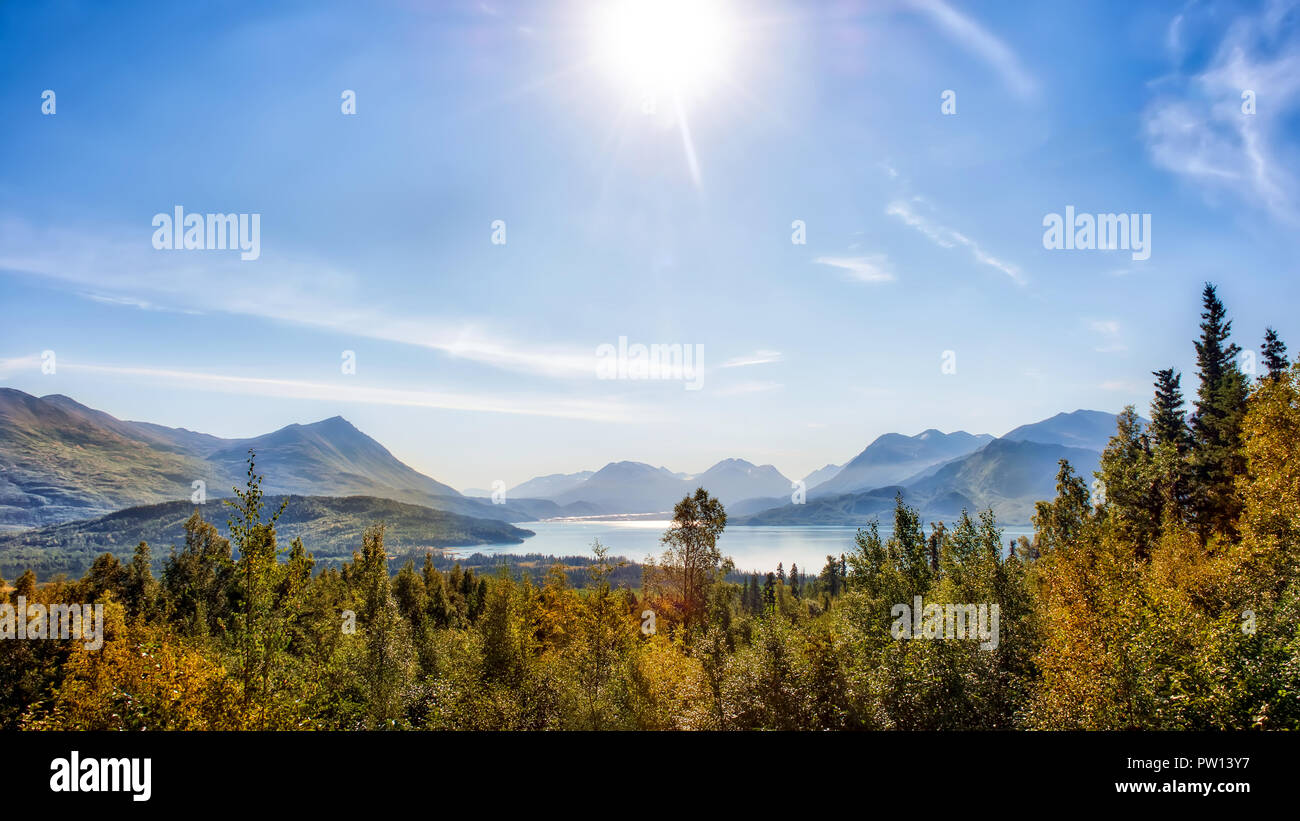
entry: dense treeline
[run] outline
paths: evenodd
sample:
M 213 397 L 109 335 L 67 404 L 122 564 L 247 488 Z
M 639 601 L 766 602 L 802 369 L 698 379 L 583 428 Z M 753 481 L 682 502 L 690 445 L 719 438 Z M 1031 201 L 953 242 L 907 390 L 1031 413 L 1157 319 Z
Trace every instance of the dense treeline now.
M 196 514 L 187 523 L 184 547 L 169 556 L 155 579 L 146 543 L 124 564 L 106 554 L 79 581 L 38 583 L 30 571 L 14 582 L 9 599 L 103 602 L 108 614 L 104 647 L 96 652 L 69 641 L 0 641 L 0 726 L 39 729 L 296 729 L 323 728 L 546 729 L 1299 728 L 1300 704 L 1300 366 L 1290 366 L 1275 332 L 1267 331 L 1258 379 L 1243 371 L 1222 303 L 1207 285 L 1197 355 L 1199 386 L 1189 415 L 1175 370 L 1157 370 L 1149 426 L 1127 407 L 1091 485 L 1062 461 L 1055 499 L 1038 503 L 1034 537 L 1005 545 L 991 511 L 927 525 L 899 498 L 888 540 L 869 522 L 843 557 L 828 557 L 823 568 L 740 575 L 716 547 L 727 513 L 703 488 L 677 505 L 663 555 L 644 564 L 638 588 L 612 582 L 621 566 L 599 542 L 580 587 L 558 566 L 536 579 L 506 570 L 490 575 L 408 559 L 392 573 L 381 524 L 367 531 L 350 563 L 319 570 L 300 539 L 281 549 L 250 457 L 248 483 L 231 505 L 230 541 Z M 996 608 L 996 641 L 900 639 L 899 606 Z

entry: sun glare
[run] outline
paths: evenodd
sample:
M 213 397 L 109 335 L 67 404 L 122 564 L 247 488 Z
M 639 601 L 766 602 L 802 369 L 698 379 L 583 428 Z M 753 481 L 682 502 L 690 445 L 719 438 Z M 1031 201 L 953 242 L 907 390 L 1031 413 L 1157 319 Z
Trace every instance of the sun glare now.
M 731 48 L 731 27 L 721 3 L 716 0 L 611 0 L 600 4 L 596 28 L 596 46 L 601 62 L 616 83 L 635 94 L 671 95 L 680 99 L 699 95 L 707 91 L 721 79 Z

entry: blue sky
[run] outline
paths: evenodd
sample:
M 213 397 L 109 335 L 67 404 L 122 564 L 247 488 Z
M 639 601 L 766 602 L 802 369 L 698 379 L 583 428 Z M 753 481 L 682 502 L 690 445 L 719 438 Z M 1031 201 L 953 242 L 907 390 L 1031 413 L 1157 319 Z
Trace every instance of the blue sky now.
M 721 2 L 701 43 L 710 71 L 681 78 L 678 107 L 660 93 L 650 114 L 591 2 L 491 3 L 49 3 L 0 6 L 0 383 L 40 395 L 61 392 L 116 416 L 241 437 L 341 413 L 417 469 L 462 488 L 633 459 L 694 473 L 727 456 L 774 464 L 792 478 L 852 456 L 880 433 L 934 428 L 998 434 L 1066 409 L 1147 407 L 1151 369 L 1175 364 L 1190 389 L 1200 284 L 1218 282 L 1240 344 L 1257 348 L 1266 324 L 1300 346 L 1295 264 L 1300 222 L 1300 12 L 1294 3 L 1115 3 Z M 189 212 L 260 213 L 261 257 L 247 262 L 228 250 L 155 251 L 151 219 L 179 204 Z M 1130 252 L 1044 249 L 1043 217 L 1072 205 L 1078 212 L 1151 214 L 1151 258 L 1135 262 Z M 596 379 L 595 349 L 623 336 L 634 343 L 703 345 L 703 383 Z M 681 60 L 676 38 L 643 46 L 655 60 Z M 343 90 L 356 91 L 356 115 L 341 114 Z M 341 373 L 343 350 L 356 352 L 356 374 Z M 56 113 L 41 113 L 43 90 L 56 91 Z M 39 355 L 55 351 L 56 373 L 42 374 Z M 791 243 L 793 221 L 805 222 L 807 244 Z M 956 114 L 941 113 L 943 91 L 955 91 Z M 495 219 L 506 223 L 506 244 L 491 242 Z M 943 351 L 956 353 L 956 373 L 941 372 Z M 1242 90 L 1254 91 L 1255 113 L 1242 112 Z

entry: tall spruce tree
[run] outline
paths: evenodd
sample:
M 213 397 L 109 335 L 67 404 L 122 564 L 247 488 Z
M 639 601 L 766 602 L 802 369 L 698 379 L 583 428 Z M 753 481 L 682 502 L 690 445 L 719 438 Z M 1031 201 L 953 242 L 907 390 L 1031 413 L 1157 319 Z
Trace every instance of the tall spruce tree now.
M 1152 372 L 1156 378 L 1155 393 L 1151 406 L 1151 442 L 1154 447 L 1168 445 L 1174 448 L 1180 455 L 1186 452 L 1189 441 L 1189 433 L 1185 417 L 1184 400 L 1181 390 L 1181 376 L 1172 367 Z
M 1100 459 L 1100 469 L 1095 475 L 1101 480 L 1104 490 L 1108 519 L 1115 532 L 1127 543 L 1133 545 L 1138 556 L 1145 558 L 1158 535 L 1161 522 L 1162 500 L 1153 487 L 1152 456 L 1149 439 L 1133 406 L 1129 404 L 1118 416 L 1116 434 L 1112 436 Z
M 1151 406 L 1150 452 L 1155 492 L 1158 496 L 1161 523 L 1170 518 L 1181 520 L 1186 510 L 1189 485 L 1187 454 L 1191 444 L 1191 434 L 1186 421 L 1180 375 L 1172 367 L 1152 372 L 1156 378 L 1155 393 Z
M 1281 341 L 1276 331 L 1271 327 L 1266 329 L 1264 341 L 1262 348 L 1262 363 L 1266 369 L 1266 378 L 1275 379 L 1284 373 L 1288 366 L 1286 343 Z
M 1241 349 L 1230 341 L 1231 323 L 1213 285 L 1207 282 L 1203 291 L 1203 307 L 1200 338 L 1195 344 L 1200 381 L 1192 422 L 1193 446 L 1191 462 L 1194 482 L 1193 502 L 1197 523 L 1204 539 L 1212 533 L 1232 534 L 1239 505 L 1235 497 L 1234 481 L 1245 469 L 1240 443 L 1240 430 L 1248 389 L 1247 380 L 1235 361 Z

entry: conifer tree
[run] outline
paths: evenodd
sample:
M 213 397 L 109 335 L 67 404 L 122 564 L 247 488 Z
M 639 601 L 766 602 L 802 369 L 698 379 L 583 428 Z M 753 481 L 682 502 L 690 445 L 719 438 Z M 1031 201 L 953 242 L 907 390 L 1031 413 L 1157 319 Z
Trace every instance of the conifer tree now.
M 136 548 L 131 564 L 125 568 L 125 597 L 128 610 L 133 616 L 146 618 L 152 615 L 156 601 L 158 586 L 152 574 L 150 546 L 142 540 Z
M 1281 340 L 1275 330 L 1271 327 L 1266 329 L 1265 337 L 1262 349 L 1262 363 L 1266 369 L 1266 378 L 1276 379 L 1287 369 L 1288 365 L 1286 345 Z
M 393 595 L 388 570 L 388 557 L 384 543 L 384 525 L 380 524 L 366 530 L 363 534 L 362 552 L 355 559 L 361 591 L 362 607 L 361 618 L 365 628 L 365 643 L 360 672 L 367 685 L 367 711 L 371 728 L 378 729 L 392 726 L 402 713 L 405 690 L 414 671 L 414 649 L 411 641 L 410 628 Z
M 1234 489 L 1236 478 L 1245 468 L 1240 443 L 1240 430 L 1246 404 L 1247 382 L 1236 361 L 1241 349 L 1230 341 L 1231 323 L 1213 285 L 1207 283 L 1203 291 L 1203 308 L 1200 338 L 1195 344 L 1200 381 L 1191 426 L 1193 435 L 1192 468 L 1194 483 L 1192 502 L 1203 540 L 1212 533 L 1231 534 L 1239 508 Z
M 1151 421 L 1150 438 L 1153 447 L 1168 445 L 1174 448 L 1180 455 L 1185 453 L 1190 438 L 1185 417 L 1184 401 L 1181 389 L 1181 374 L 1175 372 L 1173 367 L 1151 372 L 1156 377 L 1155 394 L 1151 406 Z
M 228 522 L 231 540 L 239 553 L 234 575 L 239 584 L 235 623 L 244 710 L 251 711 L 256 704 L 258 728 L 266 729 L 268 699 L 277 651 L 287 639 L 274 611 L 273 590 L 276 583 L 278 550 L 276 539 L 275 524 L 287 504 L 287 498 L 268 520 L 263 521 L 264 497 L 261 489 L 262 477 L 255 472 L 255 454 L 249 449 L 246 488 L 233 488 L 237 499 L 224 501 L 234 512 Z
M 1155 493 L 1159 498 L 1161 526 L 1167 518 L 1182 521 L 1186 508 L 1189 490 L 1189 475 L 1187 456 L 1192 441 L 1185 417 L 1183 397 L 1180 384 L 1181 377 L 1172 367 L 1152 372 L 1156 378 L 1155 393 L 1151 406 L 1150 446 L 1152 475 Z
M 1145 558 L 1158 534 L 1161 521 L 1162 500 L 1153 488 L 1152 456 L 1149 441 L 1133 406 L 1125 407 L 1117 419 L 1117 433 L 1111 437 L 1102 455 L 1097 475 L 1104 489 L 1106 514 L 1120 538 L 1133 545 L 1138 556 Z

